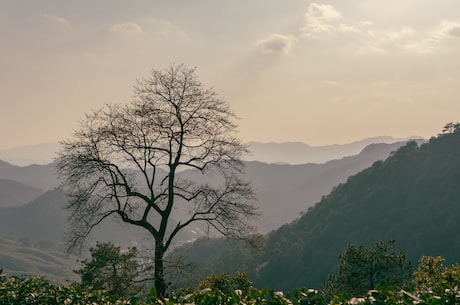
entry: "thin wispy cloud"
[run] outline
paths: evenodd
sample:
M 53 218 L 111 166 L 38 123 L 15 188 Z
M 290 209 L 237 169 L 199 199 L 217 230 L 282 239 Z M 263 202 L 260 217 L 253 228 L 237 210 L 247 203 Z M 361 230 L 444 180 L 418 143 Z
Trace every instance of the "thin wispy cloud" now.
M 360 33 L 361 31 L 361 30 L 353 26 L 347 24 L 341 23 L 337 26 L 337 28 L 340 32 L 351 33 Z
M 152 19 L 149 24 L 151 27 L 151 29 L 149 27 L 149 33 L 152 29 L 152 32 L 160 36 L 164 37 L 185 36 L 185 31 L 180 27 L 169 20 L 165 19 Z
M 143 33 L 142 27 L 138 24 L 133 22 L 126 22 L 128 23 L 123 23 L 115 24 L 110 27 L 110 30 L 115 33 L 129 33 L 127 34 L 134 33 Z
M 314 3 L 311 2 L 305 15 L 305 26 L 301 30 L 304 35 L 308 36 L 317 33 L 330 31 L 333 26 L 330 22 L 341 18 L 341 14 L 331 5 Z
M 449 40 L 455 40 L 460 38 L 460 22 L 456 22 L 447 20 L 442 20 L 439 24 L 435 29 L 424 34 L 424 36 L 417 40 L 412 40 L 407 42 L 405 46 L 405 50 L 410 53 L 427 54 L 431 54 L 439 52 L 444 52 L 449 50 Z
M 62 17 L 55 15 L 47 13 L 43 13 L 42 16 L 49 21 L 58 24 L 67 28 L 71 28 L 71 26 L 70 22 L 66 19 Z
M 393 31 L 386 31 L 385 34 L 385 39 L 388 41 L 398 41 L 403 40 L 407 38 L 409 38 L 415 35 L 417 33 L 416 32 L 413 28 L 405 26 L 400 29 L 401 30 Z
M 442 20 L 438 26 L 430 31 L 421 32 L 417 31 L 412 27 L 407 25 L 401 25 L 399 29 L 390 29 L 380 25 L 376 24 L 371 20 L 362 20 L 364 21 L 350 20 L 345 16 L 334 6 L 326 4 L 311 3 L 308 7 L 305 17 L 305 21 L 304 25 L 300 30 L 301 35 L 298 38 L 307 39 L 313 37 L 334 40 L 346 50 L 352 50 L 357 55 L 368 55 L 398 52 L 403 53 L 429 54 L 445 50 L 444 42 L 449 38 L 460 38 L 460 22 L 446 20 Z M 340 33 L 341 40 L 337 39 Z M 344 35 L 353 35 L 355 36 L 342 36 Z M 350 39 L 342 39 L 345 37 Z

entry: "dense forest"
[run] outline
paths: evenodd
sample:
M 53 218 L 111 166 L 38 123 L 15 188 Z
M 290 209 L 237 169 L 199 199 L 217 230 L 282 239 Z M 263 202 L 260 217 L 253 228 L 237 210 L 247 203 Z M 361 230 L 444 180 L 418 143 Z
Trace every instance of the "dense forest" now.
M 379 240 L 395 240 L 397 248 L 405 251 L 415 266 L 420 256 L 428 255 L 445 257 L 447 263 L 460 262 L 460 224 L 457 220 L 460 213 L 460 133 L 458 128 L 447 128 L 444 132 L 423 145 L 411 142 L 396 151 L 384 161 L 377 161 L 369 168 L 348 178 L 347 182 L 339 185 L 297 220 L 278 229 L 259 239 L 261 245 L 255 253 L 246 243 L 221 240 L 202 240 L 186 247 L 181 255 L 176 251 L 175 255 L 192 264 L 197 271 L 200 265 L 207 272 L 233 272 L 237 270 L 247 271 L 257 287 L 270 287 L 274 289 L 287 290 L 299 287 L 308 287 L 321 288 L 327 279 L 328 275 L 336 272 L 339 264 L 338 255 L 350 244 L 369 246 Z

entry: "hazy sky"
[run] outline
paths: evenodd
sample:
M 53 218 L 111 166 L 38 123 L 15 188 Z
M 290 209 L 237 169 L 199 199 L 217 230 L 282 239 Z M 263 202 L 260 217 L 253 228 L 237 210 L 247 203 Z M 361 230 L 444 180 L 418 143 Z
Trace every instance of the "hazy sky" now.
M 151 69 L 164 69 L 171 63 L 184 63 L 191 67 L 196 66 L 200 80 L 230 102 L 232 108 L 240 116 L 239 131 L 244 141 L 299 141 L 314 145 L 345 143 L 371 136 L 387 135 L 401 137 L 416 135 L 429 137 L 437 134 L 448 121 L 460 121 L 460 0 L 340 0 L 322 1 L 266 0 L 185 0 L 179 1 L 71 0 L 0 0 L 0 150 L 20 145 L 63 140 L 71 136 L 86 112 L 99 108 L 105 103 L 130 101 L 135 80 L 148 75 Z

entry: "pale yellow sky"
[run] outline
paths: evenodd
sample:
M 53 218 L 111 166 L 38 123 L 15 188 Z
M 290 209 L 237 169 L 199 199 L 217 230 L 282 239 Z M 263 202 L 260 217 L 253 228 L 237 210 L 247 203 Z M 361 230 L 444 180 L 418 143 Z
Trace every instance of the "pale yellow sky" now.
M 368 137 L 385 135 L 399 137 L 415 135 L 428 137 L 436 135 L 448 121 L 460 121 L 460 0 L 333 0 L 329 1 L 267 0 L 126 1 L 122 0 L 43 1 L 3 0 L 0 4 L 0 149 L 29 144 L 60 141 L 69 138 L 85 113 L 100 107 L 105 103 L 129 101 L 135 79 L 146 76 L 152 69 L 163 69 L 171 63 L 184 63 L 189 66 L 196 66 L 200 80 L 217 91 L 240 117 L 239 126 L 240 135 L 244 141 L 276 142 L 299 141 L 314 145 L 346 143 Z

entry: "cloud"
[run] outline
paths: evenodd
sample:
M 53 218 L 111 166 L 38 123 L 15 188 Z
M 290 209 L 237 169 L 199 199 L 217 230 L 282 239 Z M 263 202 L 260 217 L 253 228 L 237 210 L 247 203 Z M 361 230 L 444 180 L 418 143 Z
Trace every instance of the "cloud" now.
M 168 20 L 164 19 L 153 19 L 150 23 L 151 26 L 156 34 L 159 35 L 163 37 L 180 36 L 184 36 L 185 32 L 180 27 Z
M 449 48 L 446 43 L 449 38 L 460 38 L 460 23 L 446 20 L 442 20 L 437 28 L 425 34 L 425 36 L 417 40 L 413 40 L 407 43 L 405 47 L 406 51 L 411 53 L 428 54 L 445 51 Z
M 345 85 L 343 82 L 336 81 L 332 80 L 322 80 L 320 83 L 327 86 L 337 87 L 341 87 Z
M 443 20 L 440 24 L 437 32 L 438 36 L 451 36 L 455 37 L 460 38 L 460 23 L 446 20 Z
M 60 17 L 56 15 L 45 13 L 43 13 L 42 16 L 48 20 L 61 25 L 67 28 L 71 28 L 71 24 L 65 18 L 61 17 Z
M 305 26 L 301 29 L 304 34 L 308 36 L 315 33 L 329 31 L 332 27 L 331 21 L 341 18 L 341 15 L 333 6 L 325 4 L 311 3 L 305 15 Z
M 448 34 L 450 34 L 452 36 L 460 38 L 460 25 L 453 27 L 449 30 Z
M 404 39 L 408 37 L 413 36 L 417 33 L 416 32 L 413 28 L 409 27 L 402 27 L 401 30 L 397 31 L 387 31 L 385 34 L 387 40 L 390 41 L 396 41 Z
M 361 56 L 366 55 L 372 54 L 373 55 L 383 54 L 387 53 L 387 50 L 382 47 L 376 45 L 370 44 L 365 44 L 357 46 L 354 49 L 355 55 Z
M 116 24 L 112 25 L 110 29 L 112 32 L 119 33 L 142 33 L 143 31 L 140 25 L 137 24 L 132 22 L 126 22 L 128 23 L 124 23 Z
M 357 33 L 361 32 L 358 28 L 342 23 L 340 23 L 337 28 L 340 32 Z
M 294 44 L 298 39 L 293 36 L 288 36 L 276 34 L 273 34 L 268 37 L 259 41 L 256 43 L 257 47 L 261 53 L 269 55 L 279 55 L 288 54 Z

